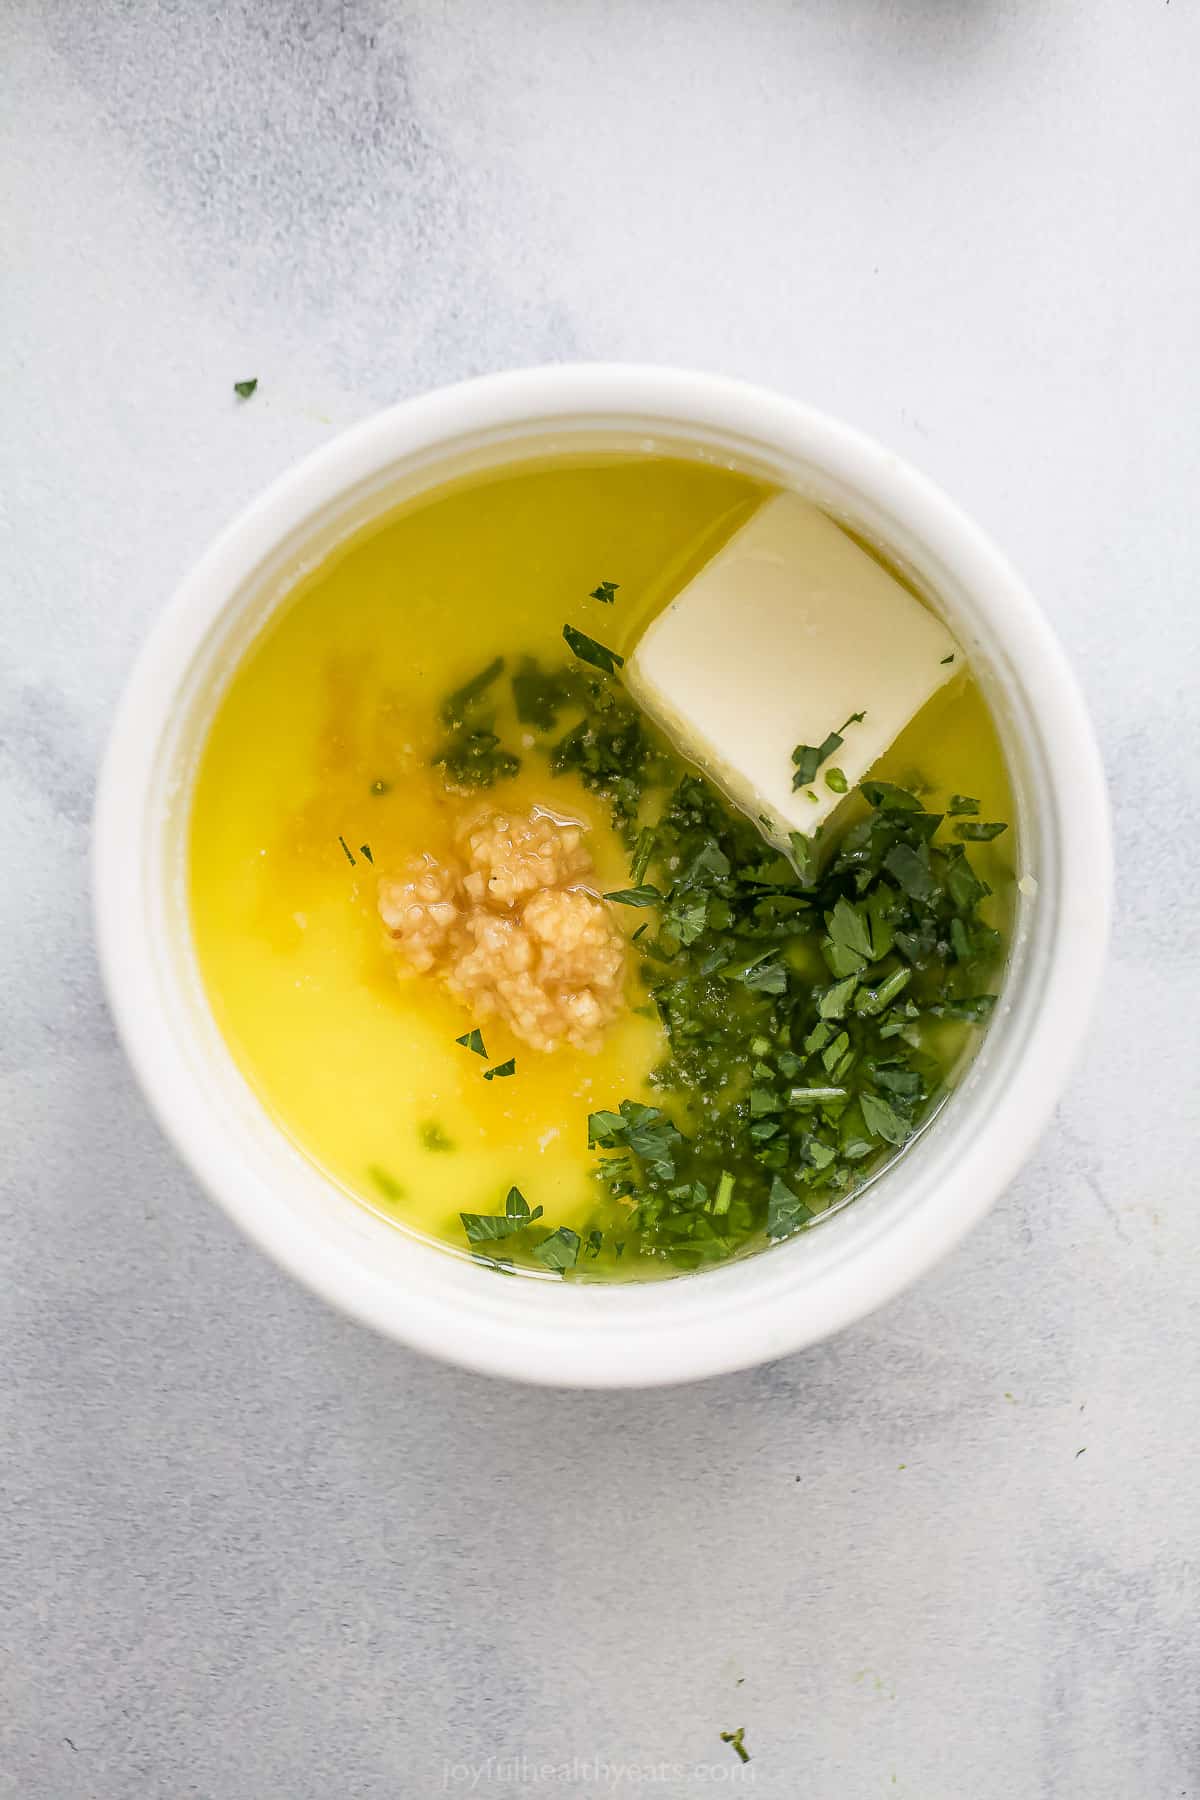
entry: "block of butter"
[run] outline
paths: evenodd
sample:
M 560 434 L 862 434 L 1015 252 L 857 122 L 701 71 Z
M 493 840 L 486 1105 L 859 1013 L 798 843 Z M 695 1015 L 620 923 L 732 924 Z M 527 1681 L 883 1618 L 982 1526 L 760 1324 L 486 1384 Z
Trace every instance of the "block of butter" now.
M 634 697 L 686 758 L 698 766 L 782 848 L 795 830 L 813 839 L 843 798 L 843 786 L 852 791 L 930 697 L 962 667 L 962 653 L 944 625 L 816 506 L 785 492 L 767 500 L 649 626 L 626 663 L 625 678 Z M 841 728 L 842 740 L 809 775 L 815 754 Z M 793 760 L 799 746 L 812 746 L 812 754 Z

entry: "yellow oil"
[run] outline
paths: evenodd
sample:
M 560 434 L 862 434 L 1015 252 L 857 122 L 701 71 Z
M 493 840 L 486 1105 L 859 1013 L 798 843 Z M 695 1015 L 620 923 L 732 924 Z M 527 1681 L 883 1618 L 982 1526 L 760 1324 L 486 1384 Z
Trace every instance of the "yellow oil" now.
M 597 1053 L 530 1053 L 493 1021 L 482 1021 L 490 1065 L 516 1055 L 519 1077 L 485 1083 L 480 1059 L 453 1041 L 475 1023 L 430 980 L 399 981 L 376 914 L 376 877 L 418 850 L 447 851 L 456 819 L 485 803 L 449 796 L 430 759 L 441 738 L 438 703 L 495 655 L 558 661 L 564 620 L 622 652 L 765 495 L 750 477 L 692 462 L 646 457 L 519 468 L 409 507 L 356 539 L 303 581 L 234 674 L 217 710 L 196 775 L 190 831 L 190 903 L 196 953 L 213 1012 L 245 1076 L 284 1131 L 349 1193 L 420 1232 L 462 1248 L 458 1211 L 497 1211 L 514 1183 L 557 1225 L 583 1226 L 593 1205 L 586 1115 L 626 1097 L 653 1099 L 645 1078 L 664 1050 L 658 1023 L 630 1011 Z M 985 818 L 1011 818 L 1011 798 L 995 730 L 976 686 L 965 673 L 920 715 L 876 772 L 901 781 L 915 777 L 940 797 L 955 789 L 980 797 Z M 586 821 L 602 886 L 627 885 L 629 864 L 601 805 L 571 777 L 552 780 L 536 753 L 501 791 L 503 806 L 548 805 Z M 1009 872 L 1007 840 L 973 847 L 975 864 L 997 887 Z M 600 580 L 619 582 L 618 604 L 605 607 L 587 596 Z M 520 747 L 510 713 L 503 740 Z

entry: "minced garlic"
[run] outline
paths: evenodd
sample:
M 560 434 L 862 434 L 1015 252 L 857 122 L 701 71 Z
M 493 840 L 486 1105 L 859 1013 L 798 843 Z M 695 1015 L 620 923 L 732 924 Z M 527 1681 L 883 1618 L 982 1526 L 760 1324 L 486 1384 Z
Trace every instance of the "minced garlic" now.
M 499 1015 L 518 1038 L 537 1050 L 552 1051 L 563 1044 L 594 1050 L 624 1003 L 625 945 L 607 903 L 582 885 L 593 870 L 581 827 L 536 810 L 527 815 L 487 813 L 475 817 L 458 831 L 458 855 L 441 862 L 428 854 L 413 859 L 402 874 L 379 881 L 379 909 L 403 974 L 437 974 L 478 1020 Z

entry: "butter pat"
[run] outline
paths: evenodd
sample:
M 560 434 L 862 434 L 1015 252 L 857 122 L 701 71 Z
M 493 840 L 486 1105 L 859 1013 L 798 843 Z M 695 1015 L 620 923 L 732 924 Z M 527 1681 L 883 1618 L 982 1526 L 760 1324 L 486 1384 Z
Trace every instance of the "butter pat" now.
M 699 766 L 728 797 L 783 847 L 794 830 L 812 838 L 844 798 L 825 781 L 830 769 L 840 769 L 852 791 L 930 697 L 962 667 L 962 654 L 946 627 L 814 505 L 794 495 L 783 493 L 766 502 L 649 626 L 626 663 L 625 678 L 634 697 L 686 758 Z M 842 744 L 823 762 L 807 786 L 793 790 L 793 750 L 800 745 L 819 746 L 857 712 L 863 720 L 845 725 Z

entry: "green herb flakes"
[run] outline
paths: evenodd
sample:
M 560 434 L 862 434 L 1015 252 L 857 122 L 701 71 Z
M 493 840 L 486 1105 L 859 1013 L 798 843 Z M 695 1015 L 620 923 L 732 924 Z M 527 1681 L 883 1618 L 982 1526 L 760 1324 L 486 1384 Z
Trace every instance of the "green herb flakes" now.
M 719 1739 L 733 1748 L 739 1759 L 744 1764 L 751 1760 L 750 1754 L 744 1747 L 744 1726 L 732 1732 L 721 1731 Z
M 480 1028 L 474 1028 L 465 1034 L 455 1039 L 456 1044 L 465 1048 L 486 1059 L 487 1053 Z
M 566 1227 L 559 1227 L 533 1248 L 532 1255 L 538 1262 L 551 1269 L 563 1271 L 574 1267 L 578 1261 L 580 1249 L 580 1238 L 576 1232 Z
M 379 1165 L 370 1165 L 367 1172 L 373 1184 L 382 1196 L 391 1203 L 397 1203 L 405 1199 L 406 1189 Z
M 468 1239 L 472 1243 L 493 1241 L 515 1235 L 541 1218 L 544 1209 L 539 1205 L 532 1209 L 519 1189 L 513 1185 L 509 1190 L 506 1200 L 504 1213 L 499 1215 L 483 1215 L 463 1212 L 459 1215 Z
M 482 1072 L 484 1080 L 490 1082 L 495 1079 L 504 1079 L 514 1075 L 516 1068 L 515 1056 Z
M 640 887 L 644 881 L 654 850 L 656 840 L 654 830 L 645 828 L 638 833 L 631 863 L 632 880 L 635 887 Z
M 569 624 L 564 624 L 562 634 L 564 639 L 576 657 L 610 675 L 614 674 L 624 663 L 624 658 Z
M 441 722 L 449 736 L 435 752 L 431 762 L 442 769 L 448 787 L 460 791 L 485 789 L 520 772 L 520 757 L 504 747 L 494 728 L 494 711 L 490 705 L 491 690 L 505 668 L 505 659 L 499 655 L 444 700 L 440 710 Z
M 454 730 L 464 725 L 474 706 L 478 703 L 504 671 L 505 659 L 501 656 L 497 656 L 459 688 L 450 693 L 443 702 L 441 709 L 441 722 L 449 730 Z
M 591 590 L 589 597 L 602 603 L 612 605 L 620 584 L 610 581 L 601 581 L 595 589 Z
M 650 884 L 643 884 L 636 887 L 612 891 L 604 894 L 604 899 L 610 902 L 640 908 L 646 908 L 663 904 L 664 896 L 657 888 Z
M 599 1111 L 589 1114 L 588 1127 L 589 1147 L 613 1148 L 622 1147 L 629 1149 L 660 1179 L 674 1179 L 676 1149 L 684 1140 L 676 1125 L 661 1110 L 630 1099 L 620 1101 L 618 1112 Z
M 517 775 L 521 765 L 518 755 L 504 749 L 497 735 L 487 727 L 458 731 L 435 753 L 432 762 L 443 769 L 448 785 L 455 789 L 464 790 L 489 788 L 499 781 Z
M 820 768 L 840 747 L 844 740 L 844 733 L 851 724 L 862 722 L 865 717 L 865 712 L 851 714 L 837 731 L 831 731 L 820 746 L 799 745 L 792 751 L 792 760 L 795 767 L 793 778 L 793 790 L 810 786 Z M 841 792 L 844 788 L 834 790 Z
M 910 1134 L 911 1128 L 887 1101 L 876 1095 L 864 1092 L 859 1101 L 867 1131 L 874 1136 L 880 1137 L 896 1147 L 902 1145 Z
M 523 1264 L 573 1278 L 602 1274 L 622 1257 L 693 1271 L 811 1227 L 911 1138 L 942 1091 L 945 1045 L 986 1020 L 995 1000 L 986 990 L 1003 948 L 985 913 L 989 890 L 954 831 L 959 819 L 978 824 L 967 797 L 953 796 L 944 819 L 907 786 L 867 779 L 850 823 L 835 835 L 791 833 L 786 854 L 669 753 L 613 675 L 622 666 L 617 655 L 568 626 L 563 635 L 577 660 L 550 669 L 525 657 L 511 674 L 513 706 L 523 726 L 543 736 L 535 751 L 553 775 L 574 778 L 606 804 L 629 859 L 630 883 L 604 896 L 643 918 L 632 933 L 647 1013 L 662 1025 L 667 1051 L 650 1078 L 657 1103 L 628 1096 L 588 1114 L 588 1145 L 593 1154 L 592 1209 L 575 1229 L 524 1218 L 516 1201 L 501 1213 L 463 1214 L 469 1245 L 506 1238 L 492 1264 Z M 506 755 L 490 711 L 500 672 L 490 663 L 448 701 L 443 716 L 460 755 L 472 734 L 488 732 L 487 758 Z M 838 794 L 842 774 L 829 761 L 857 714 L 818 746 L 798 746 L 794 771 Z M 487 1061 L 481 1034 L 466 1032 L 458 1043 Z M 515 1073 L 514 1059 L 481 1071 L 488 1081 Z
M 924 846 L 918 849 L 904 843 L 898 843 L 889 848 L 882 865 L 894 877 L 901 888 L 910 898 L 924 902 L 931 898 L 936 886 L 930 867 L 927 854 L 923 854 Z
M 258 386 L 258 377 L 236 381 L 233 385 L 233 390 L 240 399 L 247 400 L 254 394 Z
M 578 698 L 579 680 L 575 670 L 544 671 L 534 658 L 526 656 L 511 677 L 511 687 L 518 720 L 540 732 L 552 730 L 556 725 L 560 712 Z

